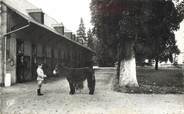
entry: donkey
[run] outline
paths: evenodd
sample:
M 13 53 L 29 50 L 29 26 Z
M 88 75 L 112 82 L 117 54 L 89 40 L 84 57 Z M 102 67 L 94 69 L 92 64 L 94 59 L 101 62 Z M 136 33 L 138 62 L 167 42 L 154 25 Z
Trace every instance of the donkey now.
M 89 67 L 77 68 L 70 68 L 61 66 L 59 70 L 61 74 L 62 73 L 65 77 L 66 75 L 66 78 L 68 82 L 70 87 L 70 92 L 68 93 L 72 95 L 75 94 L 75 88 L 76 90 L 75 85 L 76 85 L 83 82 L 83 81 L 87 80 L 89 90 L 89 94 L 92 95 L 94 94 L 95 88 L 95 78 L 94 71 L 93 69 Z

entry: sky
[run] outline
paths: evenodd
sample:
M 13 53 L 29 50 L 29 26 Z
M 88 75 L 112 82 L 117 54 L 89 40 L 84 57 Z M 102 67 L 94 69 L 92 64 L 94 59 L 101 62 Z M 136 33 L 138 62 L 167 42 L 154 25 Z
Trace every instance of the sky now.
M 39 8 L 41 8 L 43 11 L 45 13 L 51 17 L 52 17 L 58 21 L 58 22 L 62 22 L 66 28 L 70 30 L 75 33 L 76 33 L 77 30 L 79 26 L 81 17 L 83 18 L 84 24 L 86 28 L 86 32 L 89 28 L 92 28 L 90 21 L 91 19 L 89 6 L 90 0 L 27 0 Z

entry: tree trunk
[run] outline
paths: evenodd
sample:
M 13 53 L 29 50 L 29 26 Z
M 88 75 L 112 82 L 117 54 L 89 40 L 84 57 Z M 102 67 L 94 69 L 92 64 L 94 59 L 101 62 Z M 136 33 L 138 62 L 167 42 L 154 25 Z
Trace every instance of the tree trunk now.
M 122 86 L 127 87 L 137 87 L 139 86 L 137 81 L 136 72 L 136 68 L 135 55 L 133 47 L 134 49 L 134 41 L 129 41 L 125 43 L 124 44 L 124 48 L 123 52 L 124 50 L 123 54 L 126 55 L 122 58 L 124 59 L 121 59 L 120 70 L 120 76 L 119 83 L 122 88 Z
M 158 70 L 158 57 L 156 57 L 155 60 L 155 70 Z
M 156 50 L 155 48 L 156 52 L 155 65 L 155 70 L 158 70 L 158 64 L 159 58 L 158 60 L 159 50 L 159 36 L 156 40 L 155 46 Z
M 119 89 L 119 84 L 120 70 L 120 62 L 121 64 L 120 57 L 120 47 L 121 49 L 120 44 L 118 44 L 117 51 L 117 62 L 115 63 L 116 73 L 114 78 L 113 89 L 115 90 Z

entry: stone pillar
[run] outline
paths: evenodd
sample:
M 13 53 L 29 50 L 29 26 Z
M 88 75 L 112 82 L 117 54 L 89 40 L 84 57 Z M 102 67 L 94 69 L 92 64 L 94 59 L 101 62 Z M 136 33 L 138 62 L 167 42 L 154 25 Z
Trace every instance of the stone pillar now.
M 183 80 L 183 84 L 182 82 L 184 88 L 184 63 L 183 61 L 182 68 Z
M 4 38 L 3 34 L 7 33 L 7 8 L 1 1 L 0 6 L 0 85 L 2 86 L 4 83 Z
M 10 39 L 10 58 L 7 58 L 7 72 L 10 73 L 11 73 L 11 84 L 17 83 L 16 82 L 16 39 L 12 37 Z
M 0 3 L 0 83 L 2 86 L 2 82 L 3 78 L 2 80 L 3 76 L 2 78 L 3 74 L 2 72 L 3 70 L 2 65 L 4 64 L 2 64 L 3 62 L 2 54 L 3 56 L 2 49 L 2 26 L 1 28 L 2 22 L 2 3 Z

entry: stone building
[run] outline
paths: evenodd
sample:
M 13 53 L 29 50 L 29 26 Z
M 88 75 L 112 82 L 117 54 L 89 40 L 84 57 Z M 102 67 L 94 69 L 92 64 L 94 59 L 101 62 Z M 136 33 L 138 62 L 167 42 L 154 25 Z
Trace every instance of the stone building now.
M 11 83 L 13 84 L 19 82 L 31 81 L 36 79 L 36 68 L 39 63 L 44 63 L 44 69 L 47 75 L 51 75 L 53 67 L 57 64 L 64 64 L 71 67 L 83 67 L 88 66 L 88 64 L 91 60 L 94 52 L 90 49 L 72 40 L 73 35 L 69 35 L 65 36 L 63 24 L 59 23 L 52 18 L 51 18 L 40 9 L 39 9 L 27 1 L 25 0 L 0 0 L 0 38 L 0 83 L 3 87 L 6 74 L 11 74 Z

